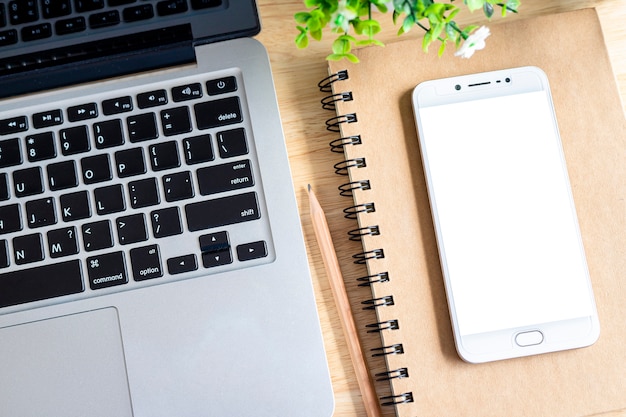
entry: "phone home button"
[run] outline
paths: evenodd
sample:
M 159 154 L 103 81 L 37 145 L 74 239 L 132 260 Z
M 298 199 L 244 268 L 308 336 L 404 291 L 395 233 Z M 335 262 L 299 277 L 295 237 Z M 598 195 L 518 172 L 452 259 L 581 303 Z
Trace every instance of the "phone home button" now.
M 518 333 L 515 337 L 515 341 L 518 346 L 523 347 L 531 346 L 540 344 L 543 342 L 544 338 L 543 334 L 540 331 L 536 330 L 534 331 L 530 331 Z

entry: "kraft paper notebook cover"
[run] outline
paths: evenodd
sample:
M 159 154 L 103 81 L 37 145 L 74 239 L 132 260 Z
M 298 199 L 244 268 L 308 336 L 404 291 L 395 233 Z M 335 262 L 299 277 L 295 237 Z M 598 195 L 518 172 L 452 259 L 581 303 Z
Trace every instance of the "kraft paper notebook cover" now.
M 327 121 L 328 128 L 340 131 L 338 139 L 332 143 L 335 151 L 343 149 L 346 161 L 337 167 L 350 173 L 342 192 L 354 195 L 354 206 L 346 210 L 359 220 L 353 236 L 360 236 L 364 252 L 355 257 L 367 263 L 389 373 L 395 397 L 380 401 L 395 402 L 399 416 L 582 416 L 626 408 L 626 271 L 625 148 L 626 123 L 596 12 L 587 10 L 491 25 L 492 34 L 486 48 L 467 61 L 453 56 L 452 47 L 440 59 L 435 52 L 423 54 L 420 41 L 409 40 L 357 51 L 361 63 L 329 62 L 330 77 L 320 85 L 329 91 L 325 106 L 336 107 L 336 116 Z M 464 363 L 455 351 L 412 110 L 411 91 L 419 82 L 429 79 L 528 65 L 536 65 L 548 73 L 570 178 L 602 329 L 598 343 L 588 348 L 477 365 Z

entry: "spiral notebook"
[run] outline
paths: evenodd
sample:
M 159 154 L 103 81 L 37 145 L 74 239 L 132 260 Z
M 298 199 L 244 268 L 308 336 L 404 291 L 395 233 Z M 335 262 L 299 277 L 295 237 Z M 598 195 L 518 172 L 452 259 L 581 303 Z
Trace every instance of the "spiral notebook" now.
M 623 202 L 625 190 L 624 145 L 625 120 L 597 14 L 591 9 L 493 25 L 487 48 L 468 61 L 454 57 L 451 50 L 439 59 L 435 53 L 423 54 L 420 42 L 410 40 L 358 51 L 360 63 L 330 62 L 329 75 L 319 86 L 326 94 L 322 105 L 337 114 L 326 122 L 328 130 L 338 132 L 338 138 L 331 143 L 331 151 L 343 152 L 346 159 L 335 166 L 337 173 L 347 177 L 339 193 L 353 197 L 354 204 L 345 209 L 346 216 L 359 220 L 349 238 L 362 240 L 363 252 L 354 255 L 354 261 L 367 263 L 369 276 L 358 278 L 371 286 L 373 298 L 368 302 L 376 307 L 380 337 L 392 387 L 392 397 L 381 398 L 381 402 L 395 407 L 398 416 L 574 416 L 588 415 L 626 408 L 626 348 L 626 321 L 622 312 L 626 295 L 626 219 Z M 600 318 L 601 334 L 598 343 L 587 348 L 478 365 L 463 363 L 455 351 L 410 99 L 412 89 L 423 80 L 534 64 L 544 70 L 550 79 L 563 145 Z

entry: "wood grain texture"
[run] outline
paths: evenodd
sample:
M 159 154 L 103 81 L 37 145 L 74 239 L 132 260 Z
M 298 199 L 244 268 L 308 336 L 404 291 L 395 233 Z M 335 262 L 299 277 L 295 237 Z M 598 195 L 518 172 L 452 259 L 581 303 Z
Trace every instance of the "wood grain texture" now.
M 380 345 L 375 335 L 367 334 L 363 325 L 376 322 L 375 312 L 363 309 L 362 301 L 371 297 L 368 287 L 358 287 L 355 279 L 366 274 L 365 267 L 352 263 L 351 255 L 360 251 L 360 244 L 347 240 L 347 232 L 357 227 L 356 221 L 343 218 L 342 209 L 351 204 L 351 199 L 338 196 L 337 187 L 348 179 L 334 174 L 333 165 L 342 160 L 342 155 L 330 152 L 328 143 L 338 136 L 325 130 L 324 121 L 334 114 L 322 109 L 319 102 L 325 96 L 317 89 L 317 83 L 327 75 L 326 57 L 330 50 L 333 37 L 326 33 L 322 42 L 311 42 L 306 50 L 298 50 L 293 42 L 297 33 L 292 15 L 305 9 L 302 0 L 258 0 L 263 29 L 258 38 L 267 48 L 270 56 L 297 197 L 301 214 L 319 312 L 336 401 L 335 417 L 366 416 L 336 308 L 315 237 L 308 211 L 307 184 L 311 184 L 325 212 L 337 252 L 356 322 L 361 325 L 361 341 L 365 352 Z M 607 46 L 620 91 L 623 110 L 626 100 L 626 0 L 523 0 L 519 15 L 510 15 L 505 20 L 520 19 L 596 6 L 601 20 Z M 380 15 L 384 29 L 377 37 L 385 43 L 397 41 L 396 28 L 391 25 L 391 16 Z M 479 12 L 473 14 L 463 11 L 456 20 L 463 24 L 474 23 L 497 24 L 504 20 L 496 16 L 490 23 Z M 384 360 L 370 358 L 370 369 L 373 375 L 385 371 Z M 626 410 L 613 410 L 601 415 L 605 417 L 626 416 Z M 585 28 L 571 28 L 571 36 L 584 36 Z M 421 37 L 422 33 L 414 30 L 401 39 Z M 378 386 L 380 395 L 388 394 L 386 385 L 382 383 Z M 384 416 L 394 416 L 393 409 L 387 407 L 383 409 Z M 479 51 L 472 59 L 480 59 Z

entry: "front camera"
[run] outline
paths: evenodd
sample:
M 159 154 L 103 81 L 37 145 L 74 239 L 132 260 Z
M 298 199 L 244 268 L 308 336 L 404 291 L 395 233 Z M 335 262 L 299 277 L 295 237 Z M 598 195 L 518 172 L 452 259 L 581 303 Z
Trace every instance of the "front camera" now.
M 460 89 L 461 91 L 461 85 L 457 84 L 456 86 L 455 84 L 455 90 L 459 91 Z

